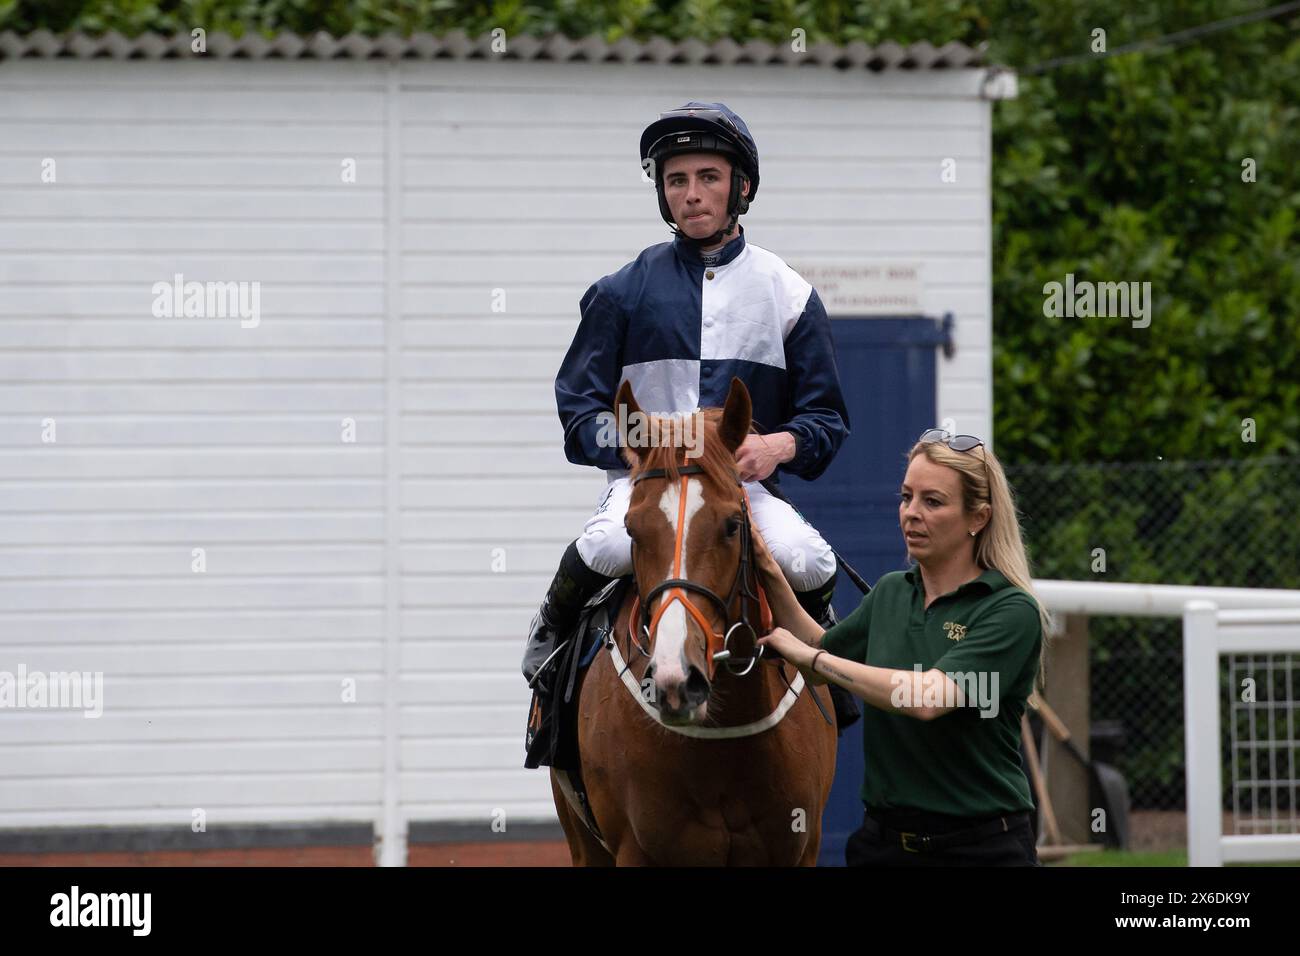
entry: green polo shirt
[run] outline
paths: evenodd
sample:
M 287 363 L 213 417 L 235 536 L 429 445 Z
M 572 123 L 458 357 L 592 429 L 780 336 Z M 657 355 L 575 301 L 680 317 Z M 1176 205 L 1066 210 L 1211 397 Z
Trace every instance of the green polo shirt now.
M 853 613 L 825 633 L 822 645 L 829 654 L 874 666 L 905 671 L 939 669 L 966 690 L 968 704 L 926 722 L 904 712 L 863 705 L 865 777 L 860 796 L 871 809 L 909 808 L 959 816 L 985 816 L 1031 809 L 1033 804 L 1020 757 L 1020 722 L 1037 671 L 1042 639 L 1038 607 L 1033 597 L 992 569 L 935 600 L 927 610 L 919 568 L 913 566 L 909 571 L 886 573 Z M 902 688 L 895 689 L 895 699 L 901 700 Z

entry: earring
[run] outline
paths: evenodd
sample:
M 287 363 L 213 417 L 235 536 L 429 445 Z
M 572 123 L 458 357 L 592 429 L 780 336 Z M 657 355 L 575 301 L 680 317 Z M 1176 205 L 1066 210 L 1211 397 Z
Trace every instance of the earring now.
M 969 535 L 972 537 L 976 536 L 977 532 L 972 530 L 973 531 L 969 531 Z

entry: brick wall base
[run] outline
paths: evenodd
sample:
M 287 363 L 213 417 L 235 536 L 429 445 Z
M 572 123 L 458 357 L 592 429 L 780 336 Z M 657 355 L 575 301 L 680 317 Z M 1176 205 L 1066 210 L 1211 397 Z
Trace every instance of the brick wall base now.
M 513 867 L 570 867 L 572 863 L 567 843 L 563 841 L 490 841 L 420 845 L 411 845 L 408 850 L 408 865 L 436 867 L 461 866 Z
M 366 867 L 376 865 L 374 832 L 370 826 L 289 825 L 259 827 L 225 828 L 198 835 L 173 828 L 104 828 L 0 832 L 0 867 Z M 511 827 L 508 840 L 504 833 L 484 840 L 485 828 L 482 824 L 413 823 L 408 840 L 408 865 L 427 867 L 571 867 L 569 850 L 557 824 L 517 824 Z
M 141 851 L 54 853 L 24 853 L 0 854 L 0 867 L 60 866 L 65 867 L 128 867 L 249 866 L 253 867 L 300 866 L 313 867 L 374 866 L 373 851 L 370 847 L 347 846 L 343 847 L 276 847 L 215 850 Z

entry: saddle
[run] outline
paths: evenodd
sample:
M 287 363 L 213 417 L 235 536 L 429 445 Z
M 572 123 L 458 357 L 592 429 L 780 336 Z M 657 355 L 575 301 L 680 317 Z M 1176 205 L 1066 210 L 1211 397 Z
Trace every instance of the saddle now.
M 613 632 L 616 619 L 633 578 L 629 575 L 614 580 L 587 602 L 570 632 L 561 636 L 562 646 L 542 669 L 536 680 L 525 733 L 526 769 L 548 766 L 576 774 L 578 770 L 577 709 L 574 694 L 579 673 L 590 664 Z

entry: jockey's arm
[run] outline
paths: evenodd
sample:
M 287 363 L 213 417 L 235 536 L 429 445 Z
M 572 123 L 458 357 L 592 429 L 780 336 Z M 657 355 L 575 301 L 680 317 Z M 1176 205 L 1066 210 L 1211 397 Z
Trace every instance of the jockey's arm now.
M 621 357 L 626 330 L 626 314 L 601 281 L 589 287 L 580 304 L 581 321 L 555 380 L 555 394 L 559 417 L 564 429 L 564 450 L 569 461 L 575 464 L 594 466 L 607 470 L 627 467 L 615 440 L 609 440 L 616 433 L 601 420 L 609 415 L 620 379 Z

